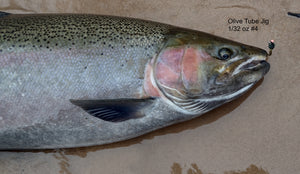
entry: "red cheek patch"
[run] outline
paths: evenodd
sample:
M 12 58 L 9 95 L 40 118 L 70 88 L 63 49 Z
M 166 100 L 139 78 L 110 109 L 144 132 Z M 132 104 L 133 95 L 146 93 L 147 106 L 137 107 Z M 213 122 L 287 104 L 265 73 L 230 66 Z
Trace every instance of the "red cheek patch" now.
M 197 74 L 200 61 L 199 56 L 196 51 L 192 48 L 187 48 L 183 58 L 182 65 L 182 69 L 183 79 L 187 81 L 193 82 L 197 80 Z
M 180 82 L 181 63 L 184 52 L 184 48 L 169 48 L 160 54 L 158 58 L 156 63 L 155 76 L 159 83 L 169 87 L 176 88 Z
M 158 84 L 175 89 L 184 90 L 183 87 L 187 90 L 197 88 L 199 88 L 200 78 L 200 65 L 202 61 L 206 61 L 212 57 L 199 49 L 191 47 L 181 47 L 179 48 L 168 48 L 160 53 L 154 63 L 153 59 L 150 64 L 149 62 L 146 69 L 144 89 L 146 93 L 151 96 L 158 96 L 159 92 L 156 86 L 151 83 L 154 83 L 150 78 L 152 70 L 154 73 L 154 77 L 158 83 Z
M 180 76 L 180 73 L 178 72 L 174 72 L 172 68 L 161 62 L 159 62 L 158 64 L 157 62 L 156 73 L 156 78 L 160 80 L 158 81 L 162 84 L 167 85 L 171 87 L 175 87 L 178 80 Z
M 173 49 L 168 49 L 163 52 L 159 57 L 158 62 L 161 62 L 172 69 L 175 73 L 180 73 L 181 65 L 182 58 L 184 53 L 184 48 L 171 48 Z
M 196 89 L 200 87 L 201 79 L 200 68 L 200 64 L 204 61 L 206 61 L 210 59 L 212 57 L 202 50 L 197 49 L 192 47 L 186 49 L 182 62 L 182 79 L 184 87 L 189 90 Z

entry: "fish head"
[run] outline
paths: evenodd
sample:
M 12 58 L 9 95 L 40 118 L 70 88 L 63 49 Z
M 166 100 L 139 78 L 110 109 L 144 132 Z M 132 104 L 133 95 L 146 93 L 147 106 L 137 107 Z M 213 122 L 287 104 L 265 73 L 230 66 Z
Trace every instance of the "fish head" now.
M 164 47 L 153 61 L 153 80 L 161 95 L 167 101 L 178 108 L 182 112 L 190 114 L 202 114 L 236 98 L 244 93 L 263 77 L 269 71 L 270 66 L 267 60 L 268 55 L 266 51 L 262 49 L 229 40 L 204 33 L 184 33 L 176 34 L 173 38 L 169 38 Z

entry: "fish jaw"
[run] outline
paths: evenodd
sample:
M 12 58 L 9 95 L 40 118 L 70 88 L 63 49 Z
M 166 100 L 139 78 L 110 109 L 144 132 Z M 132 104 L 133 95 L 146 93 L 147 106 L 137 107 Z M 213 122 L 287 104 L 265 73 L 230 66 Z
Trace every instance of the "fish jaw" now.
M 270 68 L 270 64 L 266 61 L 268 55 L 263 52 L 252 56 L 238 56 L 228 62 L 216 67 L 209 70 L 208 71 L 214 72 L 206 76 L 208 79 L 205 85 L 206 90 L 203 94 L 203 96 L 210 97 L 221 95 L 227 95 L 237 93 L 241 89 L 246 86 L 250 84 L 255 84 L 266 75 Z

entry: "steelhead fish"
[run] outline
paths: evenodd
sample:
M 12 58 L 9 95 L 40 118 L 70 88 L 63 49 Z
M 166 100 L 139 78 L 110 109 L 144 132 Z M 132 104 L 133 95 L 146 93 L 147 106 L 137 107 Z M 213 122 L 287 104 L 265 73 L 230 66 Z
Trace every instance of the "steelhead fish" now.
M 0 149 L 31 149 L 64 148 L 105 144 L 129 139 L 166 126 L 194 118 L 238 97 L 248 90 L 268 72 L 270 66 L 266 61 L 269 54 L 264 50 L 201 32 L 149 21 L 120 17 L 79 14 L 31 14 L 23 15 L 0 13 Z

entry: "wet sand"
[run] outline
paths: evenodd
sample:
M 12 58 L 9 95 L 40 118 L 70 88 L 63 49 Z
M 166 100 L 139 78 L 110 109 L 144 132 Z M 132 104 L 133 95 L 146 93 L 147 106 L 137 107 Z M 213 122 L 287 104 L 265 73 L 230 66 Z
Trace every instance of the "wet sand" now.
M 41 174 L 92 174 L 96 173 L 119 174 L 146 174 L 150 173 L 191 174 L 297 174 L 300 170 L 300 94 L 299 90 L 300 78 L 300 57 L 298 52 L 300 43 L 300 18 L 292 17 L 287 15 L 288 11 L 300 13 L 300 1 L 292 0 L 245 2 L 247 1 L 195 0 L 185 2 L 177 0 L 173 1 L 167 0 L 162 1 L 112 0 L 58 1 L 29 0 L 25 2 L 2 0 L 0 4 L 0 10 L 8 12 L 40 12 L 81 13 L 88 13 L 112 15 L 133 17 L 156 21 L 198 30 L 213 34 L 266 49 L 268 40 L 275 39 L 276 46 L 270 59 L 271 69 L 264 79 L 251 90 L 240 98 L 195 119 L 161 129 L 134 139 L 108 145 L 81 148 L 35 151 L 0 151 L 0 174 Z M 232 24 L 234 20 L 245 20 L 245 18 L 252 19 L 269 20 L 269 23 L 251 24 Z M 241 31 L 233 31 L 229 29 L 233 26 L 241 26 Z M 251 31 L 242 31 L 248 28 L 249 26 Z

